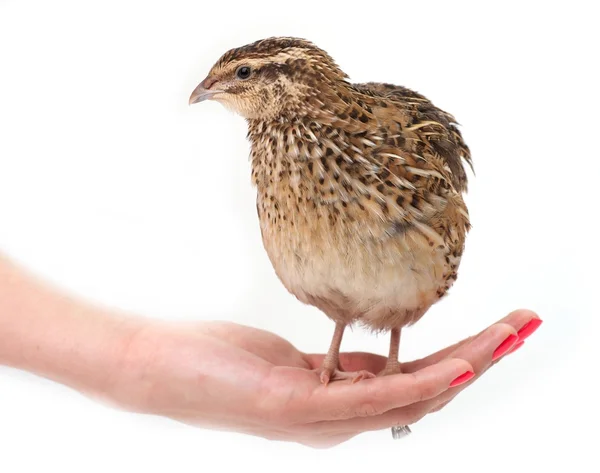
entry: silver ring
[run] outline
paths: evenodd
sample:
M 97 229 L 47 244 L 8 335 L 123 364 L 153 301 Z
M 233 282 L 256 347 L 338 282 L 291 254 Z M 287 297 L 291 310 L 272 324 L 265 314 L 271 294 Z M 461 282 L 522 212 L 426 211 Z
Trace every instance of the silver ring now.
M 400 439 L 405 437 L 411 434 L 412 432 L 408 426 L 406 425 L 403 425 L 399 426 L 395 426 L 391 428 L 393 439 Z

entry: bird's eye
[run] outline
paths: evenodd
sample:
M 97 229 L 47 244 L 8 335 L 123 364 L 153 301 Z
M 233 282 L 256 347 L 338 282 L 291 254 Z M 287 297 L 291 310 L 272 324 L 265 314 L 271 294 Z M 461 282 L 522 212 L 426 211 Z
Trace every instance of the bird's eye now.
M 239 79 L 244 80 L 249 78 L 251 74 L 252 71 L 250 67 L 246 66 L 241 66 L 236 70 L 236 75 Z

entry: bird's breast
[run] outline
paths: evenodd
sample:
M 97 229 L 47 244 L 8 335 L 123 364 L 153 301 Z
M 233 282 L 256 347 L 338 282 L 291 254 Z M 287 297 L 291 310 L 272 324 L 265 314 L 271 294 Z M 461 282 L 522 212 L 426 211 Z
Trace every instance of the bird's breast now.
M 303 302 L 318 306 L 330 315 L 335 312 L 350 320 L 360 319 L 373 327 L 383 320 L 381 313 L 412 314 L 419 313 L 437 300 L 448 276 L 445 250 L 431 247 L 421 233 L 409 230 L 381 239 L 381 222 L 367 216 L 357 207 L 319 201 L 311 193 L 299 194 L 296 189 L 305 189 L 309 184 L 296 184 L 291 173 L 288 178 L 284 175 L 270 186 L 258 189 L 257 205 L 264 246 L 278 276 L 286 288 Z M 335 310 L 320 306 L 324 300 L 327 304 L 336 299 Z M 367 322 L 371 316 L 373 323 Z

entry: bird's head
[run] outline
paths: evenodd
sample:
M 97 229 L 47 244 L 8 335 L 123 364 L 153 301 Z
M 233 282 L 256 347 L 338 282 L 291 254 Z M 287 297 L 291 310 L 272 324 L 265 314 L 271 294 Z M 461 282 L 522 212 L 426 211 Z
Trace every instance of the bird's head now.
M 230 50 L 223 55 L 212 68 L 207 76 L 190 95 L 189 103 L 193 104 L 206 100 L 215 100 L 247 119 L 272 119 L 287 113 L 297 114 L 313 106 L 317 108 L 322 105 L 321 99 L 335 91 L 336 83 L 345 82 L 347 77 L 328 54 L 308 41 L 295 38 L 280 37 L 261 40 L 251 44 Z

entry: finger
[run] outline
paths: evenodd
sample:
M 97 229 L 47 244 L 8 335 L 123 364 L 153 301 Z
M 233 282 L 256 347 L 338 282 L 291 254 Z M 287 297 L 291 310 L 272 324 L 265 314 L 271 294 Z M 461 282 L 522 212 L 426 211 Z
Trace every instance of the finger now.
M 492 326 L 484 332 L 483 336 L 478 337 L 454 351 L 450 356 L 465 359 L 471 362 L 475 368 L 476 376 L 469 383 L 473 382 L 492 366 L 499 362 L 503 357 L 511 353 L 522 346 L 525 339 L 531 335 L 543 322 L 534 312 L 527 310 L 515 311 L 498 323 Z M 501 336 L 506 335 L 505 339 L 496 349 L 492 354 L 492 359 L 483 365 L 479 365 L 480 361 L 472 359 L 471 354 L 477 348 L 478 344 L 485 345 L 492 333 L 496 334 L 496 342 Z M 512 330 L 506 332 L 506 327 L 511 327 Z M 468 384 L 461 386 L 461 390 L 467 387 Z M 514 335 L 517 335 L 518 339 L 514 339 Z
M 340 353 L 340 358 L 339 363 L 341 368 L 345 371 L 358 371 L 365 370 L 374 373 L 381 371 L 385 366 L 387 358 L 376 354 L 364 352 L 348 352 L 344 353 Z M 308 354 L 303 357 L 313 369 L 319 368 L 321 365 L 325 356 L 324 354 Z
M 316 437 L 312 435 L 304 438 L 294 440 L 306 446 L 316 449 L 328 449 L 334 447 L 351 439 L 354 435 L 345 433 L 331 436 L 330 435 L 324 436 L 320 436 Z
M 482 373 L 486 368 L 490 366 L 495 356 L 498 356 L 505 353 L 518 342 L 517 331 L 512 325 L 505 323 L 496 323 L 485 330 L 482 334 L 456 349 L 451 356 L 457 358 L 465 359 L 474 367 L 476 375 Z
M 469 342 L 477 337 L 477 335 L 462 340 L 439 351 L 426 357 L 409 362 L 402 363 L 402 371 L 406 373 L 411 373 L 422 369 L 427 366 L 437 363 L 451 355 L 454 352 L 461 346 Z
M 474 369 L 467 361 L 455 358 L 448 358 L 414 373 L 393 375 L 377 378 L 364 380 L 356 384 L 338 383 L 317 387 L 309 399 L 300 401 L 302 404 L 296 407 L 296 412 L 302 415 L 303 423 L 310 422 L 341 420 L 362 417 L 376 416 L 393 409 L 436 397 L 449 388 L 451 382 L 459 376 Z
M 402 368 L 404 372 L 413 372 L 423 368 L 453 354 L 460 347 L 474 340 L 488 330 L 491 326 L 474 336 L 465 339 L 457 343 L 424 358 L 402 364 Z M 535 312 L 525 309 L 520 309 L 512 312 L 505 317 L 499 320 L 496 324 L 501 323 L 510 325 L 517 331 L 526 326 L 531 320 L 535 319 L 540 320 Z
M 485 334 L 466 346 L 457 350 L 456 356 L 464 357 L 469 360 L 474 365 L 476 374 L 473 378 L 463 385 L 440 395 L 430 403 L 431 412 L 437 412 L 461 392 L 482 376 L 490 367 L 501 359 L 508 352 L 517 345 L 518 341 L 517 332 L 513 326 L 502 323 L 491 326 Z M 474 358 L 474 354 L 480 348 L 487 349 L 488 353 L 493 348 L 492 354 L 482 358 Z M 496 348 L 492 347 L 496 344 Z
M 453 395 L 448 399 L 444 399 L 444 396 L 441 396 L 439 400 L 437 405 L 429 413 L 435 413 L 441 410 L 455 398 L 459 393 L 458 391 L 457 393 Z M 492 362 L 492 363 L 484 372 L 480 374 L 471 381 L 474 381 L 480 377 L 492 367 L 496 365 L 500 361 L 504 358 L 501 358 Z M 522 347 L 525 342 L 522 340 L 515 345 L 506 355 L 506 356 L 512 353 Z
M 242 432 L 249 435 L 260 437 L 273 441 L 284 442 L 290 442 L 299 443 L 306 446 L 317 449 L 324 449 L 331 448 L 347 441 L 356 435 L 352 433 L 316 434 L 312 431 L 305 429 L 272 429 L 265 431 L 263 424 L 260 427 L 243 429 Z
M 487 366 L 482 373 L 481 373 L 470 382 L 472 382 L 482 375 L 490 368 L 502 360 L 504 357 L 513 353 L 519 349 L 524 345 L 526 339 L 536 331 L 542 323 L 542 320 L 535 314 L 530 311 L 527 311 L 534 316 L 523 323 L 523 319 L 518 323 L 514 324 L 518 329 L 517 334 L 519 337 L 519 341 L 511 348 L 507 351 L 505 355 L 492 361 L 491 365 Z M 437 412 L 446 406 L 450 402 L 451 402 L 458 393 L 458 392 L 449 399 L 439 401 L 437 406 L 432 409 L 431 413 Z
M 526 324 L 533 319 L 539 319 L 539 316 L 535 312 L 528 309 L 519 309 L 510 313 L 505 317 L 497 322 L 502 323 L 506 323 L 513 326 L 517 331 Z
M 331 432 L 359 432 L 373 430 L 378 430 L 396 425 L 409 425 L 416 422 L 426 415 L 440 404 L 448 401 L 473 382 L 474 378 L 469 381 L 458 386 L 442 390 L 437 396 L 387 411 L 381 414 L 369 417 L 359 417 L 323 423 L 321 428 Z M 452 359 L 463 359 L 469 362 L 476 374 L 480 374 L 491 365 L 493 354 L 499 345 L 511 335 L 516 334 L 516 330 L 511 325 L 500 323 L 489 327 L 483 334 L 464 346 L 459 348 Z

